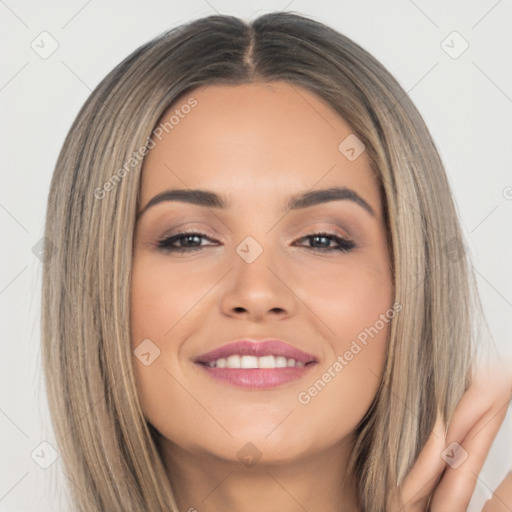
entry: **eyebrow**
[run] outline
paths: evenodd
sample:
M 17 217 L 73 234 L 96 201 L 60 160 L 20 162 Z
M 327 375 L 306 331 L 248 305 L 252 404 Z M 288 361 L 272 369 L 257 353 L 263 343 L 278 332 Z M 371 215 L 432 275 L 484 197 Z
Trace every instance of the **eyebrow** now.
M 353 190 L 346 187 L 332 187 L 327 189 L 309 191 L 304 193 L 294 195 L 290 197 L 285 207 L 286 211 L 298 210 L 320 204 L 337 200 L 348 200 L 354 202 L 360 206 L 373 216 L 376 217 L 374 209 L 358 194 Z M 211 191 L 196 189 L 175 189 L 162 192 L 153 197 L 139 213 L 138 218 L 146 211 L 152 207 L 163 202 L 172 201 L 178 201 L 188 203 L 207 208 L 227 209 L 229 204 L 225 197 Z

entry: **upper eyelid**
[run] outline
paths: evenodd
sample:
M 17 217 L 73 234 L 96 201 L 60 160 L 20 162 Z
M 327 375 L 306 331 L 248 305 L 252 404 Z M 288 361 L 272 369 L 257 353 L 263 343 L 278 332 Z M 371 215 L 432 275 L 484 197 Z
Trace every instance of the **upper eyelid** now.
M 332 233 L 335 234 L 345 235 L 349 236 L 347 229 L 339 225 L 332 226 L 332 221 L 318 221 L 307 227 L 301 228 L 301 231 L 303 231 L 307 234 L 314 232 L 329 231 L 339 231 L 339 233 Z M 167 236 L 174 236 L 175 234 L 190 233 L 198 233 L 210 236 L 211 230 L 201 226 L 191 226 L 187 222 L 172 229 L 171 233 Z M 327 223 L 331 224 L 331 227 L 319 226 L 319 224 L 325 224 Z M 291 228 L 288 228 L 284 231 L 288 232 L 292 230 Z M 214 237 L 218 235 L 212 234 L 211 236 Z M 293 230 L 297 230 L 294 225 Z M 228 231 L 232 233 L 232 229 Z M 219 234 L 218 236 L 223 236 Z
M 341 220 L 333 218 L 322 218 L 313 222 L 306 227 L 301 228 L 309 233 L 313 231 L 320 231 L 339 230 L 341 231 L 340 236 L 346 235 L 346 236 L 350 237 L 351 223 L 343 222 Z M 202 221 L 191 221 L 189 222 L 184 222 L 173 228 L 173 232 L 177 233 L 186 232 L 200 232 L 209 235 L 207 234 L 213 230 L 209 230 Z M 285 229 L 286 233 L 296 230 L 297 223 L 294 223 L 293 225 Z M 317 227 L 321 224 L 323 225 L 330 224 L 330 227 Z M 227 228 L 227 232 L 234 233 L 231 229 Z M 195 227 L 196 222 L 200 225 Z M 214 231 L 218 231 L 214 227 Z M 304 222 L 300 222 L 301 225 Z M 223 236 L 219 234 L 218 236 Z

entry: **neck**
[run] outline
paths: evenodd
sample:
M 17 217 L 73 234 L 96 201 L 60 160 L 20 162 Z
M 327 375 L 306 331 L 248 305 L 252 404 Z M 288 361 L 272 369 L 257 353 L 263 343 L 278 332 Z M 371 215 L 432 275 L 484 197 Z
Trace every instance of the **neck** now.
M 287 463 L 264 463 L 260 461 L 248 467 L 238 461 L 221 459 L 209 454 L 199 454 L 184 450 L 163 437 L 161 441 L 169 478 L 171 482 L 180 511 L 195 512 L 218 512 L 228 510 L 237 510 L 247 512 L 261 512 L 261 510 L 278 510 L 282 512 L 296 512 L 300 510 L 321 510 L 325 512 L 357 512 L 355 487 L 349 483 L 344 484 L 348 458 L 353 444 L 344 439 L 337 445 L 319 453 L 309 454 Z

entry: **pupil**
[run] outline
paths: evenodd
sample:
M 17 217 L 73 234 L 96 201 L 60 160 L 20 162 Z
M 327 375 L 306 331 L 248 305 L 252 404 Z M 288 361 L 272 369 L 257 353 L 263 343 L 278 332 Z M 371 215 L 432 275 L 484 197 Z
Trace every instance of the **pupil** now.
M 188 235 L 183 239 L 186 240 L 188 242 L 192 240 L 193 239 L 198 239 L 198 236 L 196 235 Z M 188 243 L 184 244 L 187 245 L 188 245 Z
M 321 239 L 322 239 L 327 242 L 328 245 L 329 241 L 325 236 L 315 236 L 314 239 L 315 241 Z M 325 242 L 324 244 L 320 244 L 320 246 L 325 246 Z

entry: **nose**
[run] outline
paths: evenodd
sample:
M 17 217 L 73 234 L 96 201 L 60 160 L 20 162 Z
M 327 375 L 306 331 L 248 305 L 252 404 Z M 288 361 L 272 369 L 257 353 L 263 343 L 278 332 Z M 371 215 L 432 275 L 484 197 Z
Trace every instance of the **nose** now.
M 292 276 L 284 271 L 276 264 L 276 260 L 269 257 L 269 251 L 265 250 L 255 261 L 249 263 L 241 258 L 237 258 L 234 263 L 234 267 L 226 277 L 226 286 L 221 299 L 221 310 L 226 316 L 259 322 L 266 320 L 274 320 L 287 318 L 294 314 L 297 306 L 298 297 L 293 293 L 293 281 Z

